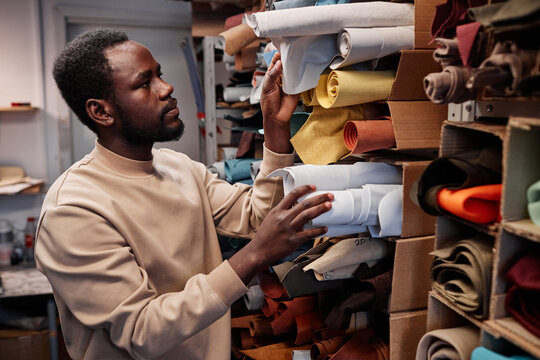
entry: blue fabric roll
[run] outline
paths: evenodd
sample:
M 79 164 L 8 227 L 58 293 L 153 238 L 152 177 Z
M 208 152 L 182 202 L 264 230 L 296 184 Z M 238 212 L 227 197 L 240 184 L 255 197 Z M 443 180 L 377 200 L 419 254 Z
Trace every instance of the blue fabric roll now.
M 533 357 L 525 355 L 516 355 L 507 357 L 494 352 L 484 347 L 479 347 L 474 349 L 471 355 L 471 360 L 506 360 L 510 359 L 515 360 L 534 360 Z
M 252 181 L 250 173 L 250 166 L 253 161 L 259 160 L 260 159 L 246 158 L 242 158 L 238 159 L 231 159 L 225 161 L 225 168 L 226 180 L 231 183 L 235 182 L 239 182 L 240 180 L 244 180 L 248 179 Z

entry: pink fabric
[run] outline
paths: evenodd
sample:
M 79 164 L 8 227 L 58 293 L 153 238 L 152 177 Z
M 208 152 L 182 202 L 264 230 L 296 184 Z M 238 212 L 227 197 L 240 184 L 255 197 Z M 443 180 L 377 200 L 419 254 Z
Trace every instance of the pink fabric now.
M 457 35 L 459 54 L 463 65 L 471 68 L 472 64 L 470 56 L 474 45 L 475 45 L 475 40 L 480 29 L 482 25 L 478 22 L 475 22 L 467 24 L 461 25 L 456 28 L 456 37 Z

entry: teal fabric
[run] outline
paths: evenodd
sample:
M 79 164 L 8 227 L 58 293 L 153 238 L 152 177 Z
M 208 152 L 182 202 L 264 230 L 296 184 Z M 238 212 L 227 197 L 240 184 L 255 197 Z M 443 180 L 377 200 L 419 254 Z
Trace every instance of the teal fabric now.
M 516 355 L 507 357 L 492 351 L 484 347 L 479 347 L 474 349 L 471 355 L 471 360 L 510 360 L 508 359 L 517 360 L 534 360 L 534 358 L 530 356 L 524 355 Z
M 311 113 L 305 112 L 294 112 L 290 119 L 290 134 L 291 138 L 296 134 L 298 130 L 302 127 L 308 118 Z
M 238 159 L 230 159 L 225 161 L 225 166 L 226 180 L 231 183 L 236 182 L 247 179 L 251 180 L 250 170 L 250 166 L 252 162 L 261 159 L 245 158 Z
M 531 219 L 537 226 L 540 226 L 540 180 L 531 185 L 527 190 L 528 212 Z

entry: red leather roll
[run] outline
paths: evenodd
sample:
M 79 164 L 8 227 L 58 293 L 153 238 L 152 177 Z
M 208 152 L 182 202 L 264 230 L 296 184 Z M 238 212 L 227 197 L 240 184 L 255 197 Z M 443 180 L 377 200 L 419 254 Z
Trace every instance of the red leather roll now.
M 325 327 L 324 321 L 324 317 L 318 312 L 312 312 L 297 316 L 295 320 L 297 329 L 297 335 L 295 341 L 295 345 L 298 345 L 310 343 L 312 340 L 314 331 L 319 330 Z
M 282 301 L 278 306 L 278 310 L 273 321 L 271 323 L 274 335 L 284 334 L 294 329 L 296 325 L 295 320 L 297 316 L 316 311 L 318 307 L 317 296 L 308 296 L 306 297 L 300 297 L 287 301 Z
M 345 124 L 343 134 L 345 144 L 352 154 L 359 154 L 370 151 L 382 149 L 391 148 L 396 145 L 394 132 L 392 122 L 388 117 L 383 120 L 357 120 L 349 121 Z

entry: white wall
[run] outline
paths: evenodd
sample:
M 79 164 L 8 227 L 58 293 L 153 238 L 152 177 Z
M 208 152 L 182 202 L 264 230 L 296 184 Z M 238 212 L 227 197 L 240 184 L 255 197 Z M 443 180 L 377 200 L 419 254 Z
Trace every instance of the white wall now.
M 16 113 L 0 112 L 0 165 L 15 165 L 23 167 L 29 176 L 46 179 L 49 185 L 72 163 L 71 129 L 69 110 L 61 98 L 49 70 L 56 54 L 66 42 L 66 24 L 94 24 L 123 26 L 162 27 L 178 30 L 182 37 L 190 33 L 191 3 L 165 0 L 95 0 L 90 2 L 86 0 L 0 0 L 0 107 L 7 106 L 13 101 L 29 101 L 39 110 L 28 113 Z M 177 150 L 185 152 L 197 160 L 199 155 L 196 109 L 188 74 L 184 72 L 185 78 L 177 80 L 183 86 L 177 86 L 177 95 L 182 106 L 181 115 L 187 126 L 184 143 L 166 145 Z M 43 194 L 30 195 L 0 196 L 0 219 L 7 218 L 19 228 L 23 228 L 26 217 L 39 215 Z

